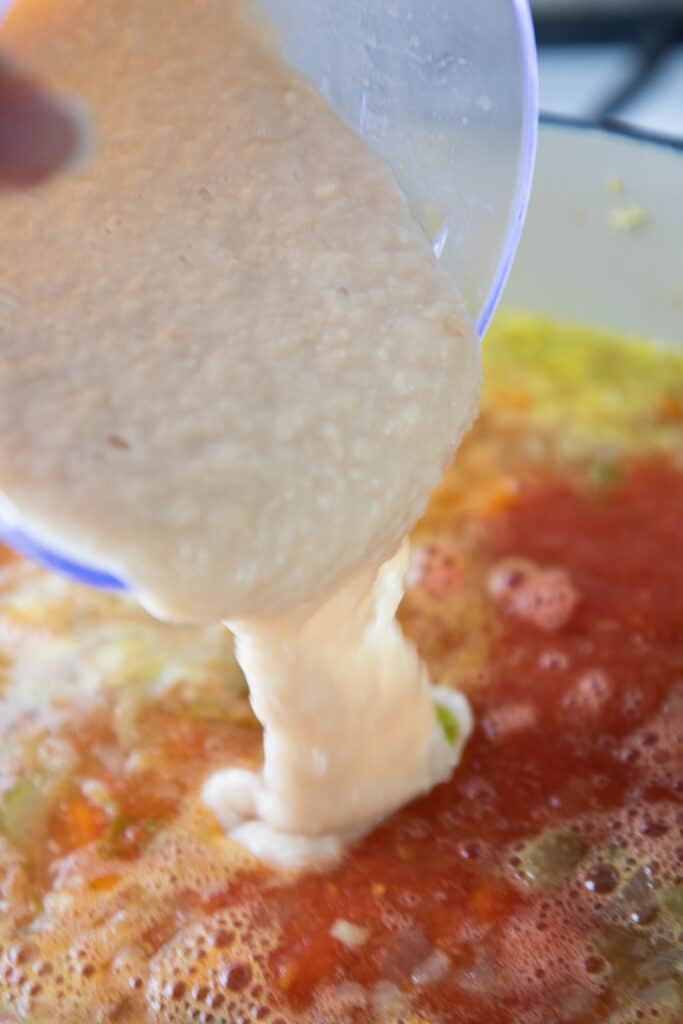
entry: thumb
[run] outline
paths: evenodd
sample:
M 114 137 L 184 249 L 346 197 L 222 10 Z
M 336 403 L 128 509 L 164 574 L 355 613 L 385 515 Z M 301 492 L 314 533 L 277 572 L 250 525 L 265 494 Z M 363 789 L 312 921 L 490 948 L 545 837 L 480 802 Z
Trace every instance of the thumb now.
M 88 153 L 90 134 L 85 110 L 78 103 L 51 94 L 10 62 L 0 56 L 0 188 L 29 186 L 38 184 L 55 174 L 71 169 L 82 162 Z

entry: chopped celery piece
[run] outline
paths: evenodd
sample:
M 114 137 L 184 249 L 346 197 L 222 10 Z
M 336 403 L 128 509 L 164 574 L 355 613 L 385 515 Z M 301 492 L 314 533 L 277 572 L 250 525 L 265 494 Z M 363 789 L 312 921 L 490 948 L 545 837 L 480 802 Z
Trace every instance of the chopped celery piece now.
M 658 893 L 658 901 L 662 912 L 676 924 L 683 926 L 683 885 L 672 885 L 661 889 Z
M 14 845 L 23 850 L 27 850 L 43 838 L 47 827 L 47 820 L 54 803 L 54 798 L 52 790 L 39 775 L 34 773 L 19 780 L 0 797 L 0 830 Z
M 242 726 L 242 725 L 253 726 L 258 724 L 256 719 L 248 704 L 241 702 L 228 705 L 210 700 L 203 699 L 193 701 L 187 706 L 193 718 L 205 721 L 222 722 L 228 724 Z
M 606 490 L 619 484 L 622 478 L 622 471 L 619 465 L 614 462 L 599 462 L 592 467 L 590 474 L 591 483 L 596 490 Z
M 583 839 L 571 830 L 551 829 L 528 841 L 520 854 L 522 870 L 526 878 L 545 889 L 552 889 L 562 884 L 576 868 L 587 851 L 587 846 Z
M 164 818 L 133 819 L 124 814 L 119 814 L 114 818 L 100 844 L 100 853 L 104 859 L 120 859 L 125 860 L 136 857 L 153 839 L 166 823 Z
M 435 712 L 437 720 L 449 745 L 454 746 L 457 742 L 460 732 L 459 724 L 455 715 L 445 705 L 439 704 L 435 704 Z

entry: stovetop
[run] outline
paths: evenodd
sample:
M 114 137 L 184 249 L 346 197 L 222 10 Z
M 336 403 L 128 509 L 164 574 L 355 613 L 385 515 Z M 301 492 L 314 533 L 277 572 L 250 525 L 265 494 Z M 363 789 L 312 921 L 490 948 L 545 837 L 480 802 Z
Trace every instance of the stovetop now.
M 683 0 L 665 2 L 617 0 L 534 0 L 533 5 L 539 55 L 541 108 L 543 112 L 595 120 L 601 123 L 623 125 L 653 133 L 683 143 Z

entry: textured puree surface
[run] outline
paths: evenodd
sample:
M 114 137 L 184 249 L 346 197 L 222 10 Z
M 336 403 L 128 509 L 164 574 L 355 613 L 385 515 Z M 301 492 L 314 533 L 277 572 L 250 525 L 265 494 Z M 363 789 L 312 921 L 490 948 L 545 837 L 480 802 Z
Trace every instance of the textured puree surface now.
M 236 654 L 249 682 L 251 704 L 264 729 L 264 764 L 262 773 L 230 768 L 211 777 L 204 790 L 204 800 L 231 834 L 267 860 L 292 867 L 338 856 L 345 841 L 365 832 L 398 806 L 448 778 L 458 761 L 472 728 L 471 711 L 462 695 L 431 686 L 428 672 L 411 643 L 407 641 L 394 617 L 402 597 L 407 552 L 405 548 L 377 572 L 374 568 L 355 576 L 320 607 L 302 614 L 299 610 L 275 620 L 236 623 Z M 452 731 L 443 728 L 438 715 L 452 718 Z
M 436 682 L 468 693 L 477 724 L 454 778 L 392 816 L 332 865 L 303 873 L 266 870 L 223 834 L 200 800 L 205 781 L 226 766 L 259 767 L 262 738 L 224 630 L 159 624 L 130 602 L 74 586 L 18 560 L 7 560 L 0 577 L 0 1019 L 11 1024 L 258 1024 L 680 1024 L 683 1003 L 683 565 L 671 554 L 683 545 L 683 358 L 536 319 L 502 321 L 487 338 L 483 413 L 415 531 L 400 621 Z
M 130 581 L 148 608 L 170 619 L 207 622 L 274 613 L 326 596 L 353 571 L 393 555 L 435 486 L 477 408 L 480 354 L 474 332 L 388 170 L 305 82 L 283 64 L 239 0 L 64 0 L 21 0 L 3 30 L 7 48 L 90 104 L 98 127 L 98 151 L 84 172 L 40 191 L 3 199 L 0 322 L 0 485 L 41 537 Z

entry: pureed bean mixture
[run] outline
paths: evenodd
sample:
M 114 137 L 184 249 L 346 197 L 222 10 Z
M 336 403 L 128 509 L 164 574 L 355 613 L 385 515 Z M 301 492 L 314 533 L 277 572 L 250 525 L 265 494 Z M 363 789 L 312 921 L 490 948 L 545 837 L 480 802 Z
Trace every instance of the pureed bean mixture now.
M 257 767 L 262 743 L 224 629 L 162 626 L 125 600 L 78 587 L 7 556 L 0 589 L 0 1021 L 236 1024 L 242 1022 L 377 1022 L 436 1024 L 679 1022 L 683 1012 L 683 357 L 524 316 L 499 321 L 484 345 L 487 381 L 481 417 L 414 534 L 409 586 L 400 616 L 437 682 L 465 689 L 476 711 L 477 727 L 453 780 L 395 815 L 331 867 L 293 876 L 266 870 L 225 837 L 198 797 L 209 772 L 226 764 Z M 441 725 L 453 741 L 454 721 L 444 712 Z

